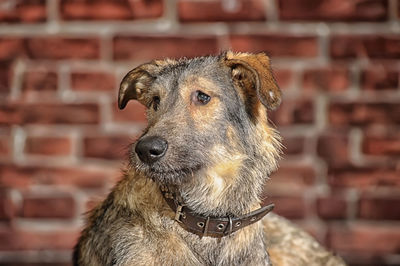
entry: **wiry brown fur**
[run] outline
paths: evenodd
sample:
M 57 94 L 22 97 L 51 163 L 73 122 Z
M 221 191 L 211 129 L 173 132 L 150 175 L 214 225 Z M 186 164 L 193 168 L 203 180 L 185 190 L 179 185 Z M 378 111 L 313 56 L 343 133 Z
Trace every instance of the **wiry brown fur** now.
M 136 143 L 132 144 L 129 167 L 125 172 L 124 177 L 115 187 L 106 200 L 91 212 L 87 224 L 75 249 L 74 256 L 74 265 L 272 265 L 343 265 L 342 261 L 325 250 L 307 234 L 277 215 L 270 214 L 261 221 L 246 227 L 220 240 L 210 237 L 200 237 L 185 230 L 174 220 L 174 214 L 161 195 L 159 185 L 165 185 L 179 195 L 187 206 L 201 215 L 212 216 L 242 215 L 260 207 L 262 189 L 270 173 L 276 169 L 281 147 L 279 134 L 268 125 L 266 109 L 274 109 L 280 104 L 281 94 L 271 73 L 269 59 L 265 54 L 249 54 L 228 52 L 219 56 L 174 60 L 159 60 L 140 66 L 129 73 L 122 82 L 119 97 L 119 107 L 123 109 L 129 100 L 136 99 L 148 107 L 148 125 L 141 138 L 148 136 L 157 136 L 168 140 L 168 150 L 161 160 L 151 164 L 142 162 L 134 151 Z M 197 89 L 211 96 L 210 102 L 205 105 L 194 104 L 192 95 Z M 154 97 L 159 97 L 160 105 L 155 109 Z

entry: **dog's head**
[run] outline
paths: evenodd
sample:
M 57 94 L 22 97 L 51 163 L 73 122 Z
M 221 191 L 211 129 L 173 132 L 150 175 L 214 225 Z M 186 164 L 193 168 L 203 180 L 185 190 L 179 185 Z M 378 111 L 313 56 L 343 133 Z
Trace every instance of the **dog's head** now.
M 226 52 L 218 56 L 214 56 L 175 60 L 160 60 L 141 65 L 128 73 L 121 82 L 118 102 L 120 110 L 124 108 L 130 99 L 138 100 L 147 107 L 148 125 L 143 134 L 132 146 L 130 154 L 130 163 L 138 171 L 146 174 L 157 182 L 171 184 L 181 184 L 200 176 L 209 182 L 217 184 L 228 184 L 232 178 L 248 171 L 262 171 L 265 176 L 276 167 L 276 158 L 279 154 L 279 140 L 274 130 L 268 126 L 267 109 L 275 109 L 281 102 L 281 92 L 276 83 L 271 71 L 269 58 L 264 53 L 254 54 Z

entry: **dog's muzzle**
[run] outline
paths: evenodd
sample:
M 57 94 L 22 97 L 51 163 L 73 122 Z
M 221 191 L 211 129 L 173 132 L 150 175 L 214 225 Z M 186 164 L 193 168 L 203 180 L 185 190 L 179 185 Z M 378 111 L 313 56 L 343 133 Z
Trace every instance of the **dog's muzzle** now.
M 135 151 L 142 162 L 149 164 L 156 162 L 164 156 L 167 150 L 168 146 L 168 142 L 164 139 L 160 137 L 156 136 L 148 136 L 150 137 L 145 137 L 143 138 L 136 144 Z

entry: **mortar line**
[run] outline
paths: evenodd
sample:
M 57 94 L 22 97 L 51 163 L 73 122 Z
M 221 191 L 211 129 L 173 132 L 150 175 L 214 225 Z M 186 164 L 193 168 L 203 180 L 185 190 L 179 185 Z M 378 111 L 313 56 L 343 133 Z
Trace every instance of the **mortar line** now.
M 263 2 L 265 10 L 265 14 L 267 18 L 267 23 L 274 22 L 278 22 L 279 20 L 279 8 L 276 0 L 264 0 Z

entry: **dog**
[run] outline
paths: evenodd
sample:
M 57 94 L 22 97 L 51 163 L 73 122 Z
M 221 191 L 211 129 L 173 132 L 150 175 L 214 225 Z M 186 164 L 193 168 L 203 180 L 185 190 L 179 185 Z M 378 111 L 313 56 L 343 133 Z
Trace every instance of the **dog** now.
M 229 51 L 219 55 L 176 60 L 168 59 L 149 62 L 130 71 L 121 82 L 118 101 L 119 108 L 123 109 L 130 100 L 137 100 L 146 106 L 148 125 L 141 136 L 129 149 L 129 163 L 122 179 L 103 202 L 89 213 L 87 224 L 75 248 L 73 256 L 74 265 L 303 265 L 345 265 L 342 260 L 324 249 L 309 235 L 278 215 L 269 213 L 274 205 L 260 206 L 263 188 L 271 172 L 276 170 L 282 147 L 279 134 L 268 122 L 267 111 L 276 109 L 281 103 L 281 92 L 272 74 L 269 57 L 263 53 L 236 53 Z

